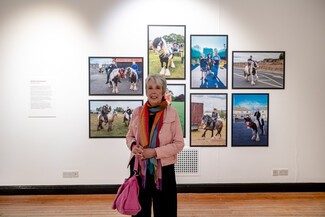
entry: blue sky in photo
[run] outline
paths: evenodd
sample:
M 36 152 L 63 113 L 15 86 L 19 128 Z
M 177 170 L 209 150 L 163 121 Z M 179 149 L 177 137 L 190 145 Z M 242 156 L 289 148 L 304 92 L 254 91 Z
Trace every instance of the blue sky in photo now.
M 227 44 L 226 36 L 191 36 L 191 45 L 192 49 L 195 45 L 199 45 L 201 48 L 201 50 L 199 51 L 203 52 L 203 48 L 212 48 L 212 49 L 216 48 L 219 50 L 226 48 Z
M 168 35 L 172 33 L 179 34 L 183 36 L 184 36 L 185 30 L 186 29 L 182 26 L 149 26 L 149 40 L 152 40 L 156 38 L 157 37 L 161 37 L 165 35 Z
M 233 99 L 233 106 L 236 107 L 241 106 L 239 107 L 244 107 L 251 110 L 254 110 L 266 107 L 268 106 L 268 95 L 264 94 L 234 94 Z

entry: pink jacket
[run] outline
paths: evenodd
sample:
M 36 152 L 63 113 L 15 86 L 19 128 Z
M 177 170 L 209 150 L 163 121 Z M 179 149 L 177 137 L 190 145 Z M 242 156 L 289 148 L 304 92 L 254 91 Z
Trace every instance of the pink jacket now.
M 171 164 L 175 164 L 177 160 L 177 154 L 182 150 L 184 146 L 184 142 L 180 120 L 178 114 L 176 110 L 170 106 L 167 106 L 164 113 L 164 120 L 161 129 L 159 133 L 160 147 L 155 148 L 157 155 L 156 159 L 160 159 L 162 166 L 170 165 Z M 128 132 L 126 136 L 126 143 L 129 149 L 131 148 L 131 144 L 136 141 L 138 130 L 140 112 L 142 107 L 138 107 L 133 111 L 132 118 L 131 123 L 130 123 Z M 131 151 L 130 158 L 132 158 L 134 154 Z

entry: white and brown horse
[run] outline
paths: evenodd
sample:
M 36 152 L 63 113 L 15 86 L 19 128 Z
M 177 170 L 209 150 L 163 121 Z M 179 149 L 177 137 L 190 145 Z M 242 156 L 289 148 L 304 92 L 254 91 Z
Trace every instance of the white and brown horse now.
M 134 91 L 138 90 L 137 85 L 138 79 L 138 75 L 137 71 L 130 67 L 127 67 L 125 71 L 126 76 L 130 79 L 131 84 L 129 89 Z
M 125 126 L 129 126 L 129 124 L 132 118 L 132 111 L 129 107 L 124 113 L 123 121 L 125 125 Z
M 175 68 L 175 66 L 173 60 L 174 55 L 172 49 L 169 47 L 168 46 L 165 40 L 161 37 L 158 37 L 154 39 L 152 44 L 155 51 L 159 56 L 161 65 L 161 69 L 160 74 L 167 76 L 170 76 L 170 72 L 169 67 Z
M 258 129 L 258 125 L 249 117 L 251 116 L 247 116 L 243 118 L 245 122 L 244 122 L 248 129 L 251 129 L 252 133 L 252 135 L 251 140 L 254 141 L 258 141 L 256 142 L 260 141 L 260 139 Z
M 118 93 L 119 93 L 118 87 L 117 86 L 120 81 L 121 83 L 121 79 L 125 77 L 124 69 L 122 68 L 119 68 L 115 69 L 110 73 L 109 78 L 108 86 L 113 88 L 112 91 L 113 94 Z
M 112 131 L 113 129 L 112 127 L 114 119 L 117 115 L 117 113 L 115 112 L 112 113 L 111 110 L 111 106 L 103 106 L 101 114 L 99 114 L 97 119 L 98 119 L 97 131 L 100 131 L 98 130 L 103 129 L 103 122 L 106 126 L 107 124 L 107 131 Z
M 246 65 L 244 69 L 244 74 L 246 82 L 247 81 L 251 80 L 251 85 L 255 85 L 255 82 L 258 80 L 257 69 L 259 67 L 257 63 L 258 62 L 253 61 L 250 65 Z M 250 79 L 248 78 L 251 77 Z

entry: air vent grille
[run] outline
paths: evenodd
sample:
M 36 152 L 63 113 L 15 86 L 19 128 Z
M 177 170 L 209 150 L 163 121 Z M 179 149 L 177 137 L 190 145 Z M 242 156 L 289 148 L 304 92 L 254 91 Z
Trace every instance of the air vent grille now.
M 178 160 L 176 164 L 175 165 L 175 173 L 178 175 L 185 175 L 187 176 L 196 175 L 194 176 L 199 175 L 199 153 L 198 149 L 183 149 L 183 151 L 178 154 Z

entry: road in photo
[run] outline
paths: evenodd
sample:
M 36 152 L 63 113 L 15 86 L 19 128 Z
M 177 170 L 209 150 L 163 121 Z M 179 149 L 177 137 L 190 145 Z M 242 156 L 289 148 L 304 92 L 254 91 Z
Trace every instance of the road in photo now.
M 143 92 L 142 87 L 142 79 L 139 79 L 137 85 L 138 90 L 134 91 L 129 89 L 131 88 L 130 87 L 131 83 L 129 78 L 122 78 L 120 83 L 118 83 L 118 87 L 119 93 L 115 94 L 112 93 L 112 87 L 109 87 L 107 83 L 106 85 L 107 77 L 107 73 L 103 73 L 93 72 L 91 70 L 90 75 L 90 94 L 95 95 L 123 95 L 142 95 Z
M 226 77 L 227 75 L 227 70 L 224 68 L 219 68 L 217 78 L 214 77 L 213 72 L 208 74 L 207 75 L 206 80 L 205 82 L 202 78 L 201 80 L 202 75 L 201 68 L 200 70 L 200 65 L 199 65 L 191 71 L 191 87 L 194 88 L 225 88 L 227 85 Z
M 252 130 L 248 127 L 245 124 L 244 120 L 236 120 L 236 122 L 234 123 L 232 123 L 232 132 L 233 130 L 232 139 L 232 146 L 267 146 L 268 144 L 268 138 L 267 134 L 268 128 L 268 123 L 266 120 L 264 123 L 265 135 L 263 135 L 259 132 L 260 141 L 253 141 L 251 140 L 252 134 Z
M 233 83 L 235 88 L 253 88 L 251 87 L 258 88 L 282 88 L 283 86 L 283 74 L 281 74 L 277 72 L 270 72 L 261 70 L 257 70 L 258 75 L 258 79 L 255 83 L 255 85 L 251 85 L 251 82 L 245 79 L 244 73 L 244 69 L 242 68 L 238 68 L 234 67 L 233 70 Z

